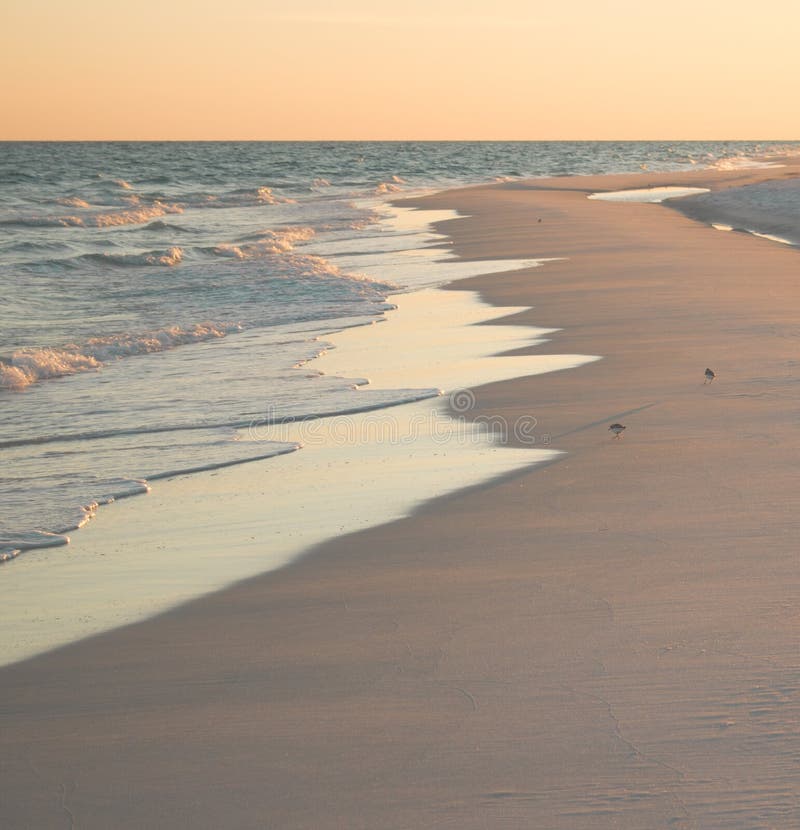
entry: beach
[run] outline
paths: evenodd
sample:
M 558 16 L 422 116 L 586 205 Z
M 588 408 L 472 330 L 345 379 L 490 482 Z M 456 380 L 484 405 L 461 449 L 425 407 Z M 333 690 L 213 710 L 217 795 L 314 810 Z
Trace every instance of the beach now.
M 413 208 L 458 210 L 463 217 L 438 224 L 463 259 L 553 259 L 540 267 L 471 278 L 451 285 L 501 307 L 525 308 L 505 322 L 553 330 L 545 342 L 513 347 L 512 354 L 602 356 L 573 368 L 476 386 L 469 417 L 513 424 L 530 417 L 553 457 L 422 504 L 410 516 L 326 541 L 284 567 L 145 620 L 0 669 L 0 825 L 6 828 L 460 828 L 758 828 L 799 826 L 800 686 L 796 648 L 800 585 L 796 577 L 798 360 L 795 340 L 800 316 L 796 249 L 750 235 L 713 229 L 722 218 L 679 203 L 645 204 L 586 199 L 594 192 L 673 185 L 719 189 L 800 175 L 791 163 L 777 168 L 515 181 L 450 191 L 404 203 Z M 252 486 L 253 464 L 220 473 L 222 490 L 246 488 L 255 536 L 266 504 Z M 202 545 L 209 532 L 225 533 L 226 515 L 208 511 L 186 544 Z M 607 429 L 616 421 L 627 427 L 618 440 Z

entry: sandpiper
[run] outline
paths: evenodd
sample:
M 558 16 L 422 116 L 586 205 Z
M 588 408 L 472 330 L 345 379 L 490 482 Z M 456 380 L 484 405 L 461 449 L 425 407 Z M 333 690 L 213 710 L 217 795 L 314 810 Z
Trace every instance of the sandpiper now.
M 609 430 L 613 432 L 616 438 L 618 439 L 622 433 L 626 428 L 625 426 L 619 423 L 615 423 L 609 426 Z
M 704 383 L 709 383 L 713 381 L 715 377 L 715 373 L 711 368 L 706 368 L 704 373 L 705 377 Z

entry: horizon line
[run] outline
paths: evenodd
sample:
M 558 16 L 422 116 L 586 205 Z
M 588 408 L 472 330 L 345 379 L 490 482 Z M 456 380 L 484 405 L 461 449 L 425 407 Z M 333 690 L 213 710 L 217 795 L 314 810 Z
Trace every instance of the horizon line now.
M 772 142 L 795 143 L 800 142 L 800 138 L 753 137 L 743 138 L 722 137 L 714 138 L 507 138 L 401 138 L 397 139 L 375 138 L 175 138 L 0 138 L 0 143 L 211 143 L 334 143 L 338 144 L 355 143 L 562 143 L 639 143 L 654 142 L 712 143 L 735 142 Z

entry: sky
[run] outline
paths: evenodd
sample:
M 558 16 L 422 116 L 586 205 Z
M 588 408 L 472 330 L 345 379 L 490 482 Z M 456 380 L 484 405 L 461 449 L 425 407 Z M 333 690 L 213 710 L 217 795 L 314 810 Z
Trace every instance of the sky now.
M 0 0 L 0 139 L 147 140 L 491 140 L 800 139 L 800 109 L 796 105 L 796 86 L 800 73 L 800 2 L 771 0 L 760 18 L 755 5 L 715 0 L 457 0 L 214 0 L 143 0 L 122 4 L 99 0 Z

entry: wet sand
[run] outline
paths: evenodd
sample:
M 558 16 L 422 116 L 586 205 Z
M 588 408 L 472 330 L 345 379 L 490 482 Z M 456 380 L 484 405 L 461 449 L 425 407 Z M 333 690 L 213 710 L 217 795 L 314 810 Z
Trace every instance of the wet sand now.
M 767 176 L 798 175 L 794 167 L 767 171 L 544 180 L 453 191 L 423 200 L 425 206 L 456 208 L 471 217 L 442 225 L 463 257 L 566 257 L 541 268 L 459 282 L 499 305 L 534 306 L 511 320 L 561 330 L 535 353 L 599 354 L 603 360 L 574 369 L 477 388 L 475 415 L 536 418 L 536 432 L 566 454 L 550 464 L 427 504 L 409 518 L 337 539 L 290 566 L 149 620 L 0 670 L 0 826 L 11 828 L 460 828 L 777 828 L 800 826 L 800 672 L 796 643 L 800 596 L 797 574 L 800 292 L 798 251 L 750 236 L 716 231 L 669 206 L 589 201 L 586 193 L 656 184 L 721 187 Z M 628 426 L 620 440 L 607 430 L 617 420 Z M 703 383 L 706 366 L 718 373 L 713 383 Z

